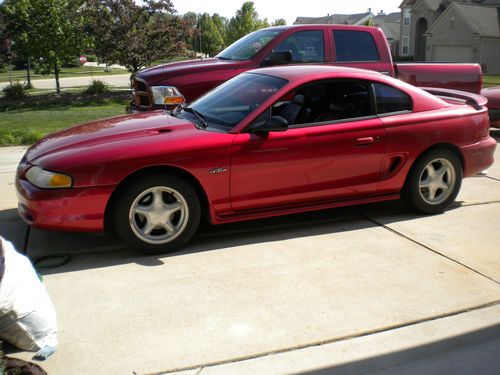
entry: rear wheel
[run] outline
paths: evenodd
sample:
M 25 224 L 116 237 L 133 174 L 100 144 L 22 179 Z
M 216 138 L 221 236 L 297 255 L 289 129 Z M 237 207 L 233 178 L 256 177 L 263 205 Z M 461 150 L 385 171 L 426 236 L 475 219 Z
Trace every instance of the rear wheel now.
M 189 241 L 196 232 L 200 219 L 200 205 L 198 197 L 192 186 L 184 180 L 172 175 L 160 174 L 154 174 L 133 182 L 125 186 L 118 197 L 114 211 L 114 226 L 118 235 L 132 247 L 147 254 L 160 254 L 175 251 Z
M 463 175 L 460 161 L 456 154 L 449 150 L 445 149 L 437 149 L 429 152 L 419 159 L 412 168 L 408 176 L 402 192 L 402 197 L 405 202 L 414 209 L 423 213 L 434 214 L 442 212 L 454 201 L 460 190 Z

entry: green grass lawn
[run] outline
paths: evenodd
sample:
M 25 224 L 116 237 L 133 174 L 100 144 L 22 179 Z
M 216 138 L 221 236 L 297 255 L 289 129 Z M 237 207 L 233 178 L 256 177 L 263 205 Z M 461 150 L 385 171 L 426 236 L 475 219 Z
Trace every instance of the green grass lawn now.
M 104 71 L 104 67 L 83 67 L 63 68 L 60 73 L 60 78 L 74 77 L 87 76 L 102 76 L 122 74 L 129 74 L 128 70 L 122 69 L 114 68 L 109 72 Z M 18 80 L 22 82 L 26 81 L 26 70 L 12 70 L 12 81 L 15 82 Z M 36 74 L 31 70 L 31 80 L 44 79 L 55 79 L 53 74 L 47 75 Z M 0 74 L 0 82 L 8 82 L 10 78 L 9 71 L 2 71 Z
M 499 86 L 500 84 L 500 76 L 484 75 L 483 78 L 483 83 L 484 87 Z
M 50 133 L 79 124 L 98 119 L 124 114 L 127 103 L 128 92 L 117 92 L 99 95 L 89 95 L 81 93 L 66 93 L 59 96 L 52 94 L 47 94 L 32 96 L 22 103 L 7 102 L 4 98 L 0 99 L 0 146 L 17 145 L 29 145 Z

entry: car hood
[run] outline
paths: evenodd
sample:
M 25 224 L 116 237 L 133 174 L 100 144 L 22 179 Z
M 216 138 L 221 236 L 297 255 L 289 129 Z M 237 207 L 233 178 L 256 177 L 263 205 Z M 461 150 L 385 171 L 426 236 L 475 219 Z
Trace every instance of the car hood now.
M 167 133 L 175 134 L 176 136 L 171 138 L 188 137 L 201 132 L 194 124 L 184 119 L 179 119 L 171 116 L 161 111 L 156 111 L 152 112 L 131 114 L 88 123 L 76 126 L 47 136 L 29 148 L 25 157 L 27 162 L 34 163 L 38 159 L 48 154 L 60 153 L 66 150 L 78 148 L 89 149 L 94 146 L 99 145 L 106 144 L 110 145 L 116 142 L 129 141 L 135 139 L 154 136 Z
M 223 60 L 215 58 L 208 58 L 210 59 L 198 60 L 190 60 L 186 61 L 169 63 L 160 65 L 140 71 L 137 75 L 137 77 L 146 80 L 151 86 L 157 83 L 161 83 L 172 77 L 176 77 L 184 75 L 190 75 L 198 73 L 205 73 L 220 70 L 236 69 L 240 65 L 241 61 Z

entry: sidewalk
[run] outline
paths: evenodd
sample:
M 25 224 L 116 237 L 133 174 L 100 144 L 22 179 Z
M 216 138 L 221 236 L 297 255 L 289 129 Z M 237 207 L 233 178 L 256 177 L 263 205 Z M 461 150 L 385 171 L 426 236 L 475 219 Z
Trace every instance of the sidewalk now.
M 498 373 L 500 345 L 500 165 L 498 161 L 489 171 L 489 176 L 465 179 L 455 206 L 442 215 L 430 216 L 415 215 L 398 202 L 389 202 L 213 227 L 205 225 L 192 243 L 180 252 L 164 256 L 141 256 L 113 239 L 94 234 L 50 232 L 32 229 L 28 239 L 28 254 L 32 257 L 56 253 L 71 254 L 71 260 L 66 266 L 43 270 L 44 282 L 54 302 L 58 315 L 60 344 L 57 352 L 41 365 L 50 375 L 95 374 L 156 374 L 178 372 L 185 374 L 324 374 L 381 373 L 385 374 Z M 20 148 L 0 148 L 0 234 L 15 243 L 19 250 L 24 245 L 26 226 L 18 219 L 13 181 L 16 164 L 23 154 Z M 32 353 L 11 353 L 16 357 L 31 359 Z M 500 148 L 495 157 L 500 160 Z
M 59 80 L 61 88 L 66 88 L 82 86 L 88 86 L 94 78 L 103 81 L 108 85 L 114 87 L 130 87 L 130 74 L 126 74 L 112 75 L 105 76 L 101 75 L 61 78 Z M 32 84 L 35 89 L 55 89 L 56 87 L 55 79 L 51 78 L 52 79 L 40 79 L 32 80 Z M 5 86 L 9 85 L 9 82 L 0 82 L 0 90 Z

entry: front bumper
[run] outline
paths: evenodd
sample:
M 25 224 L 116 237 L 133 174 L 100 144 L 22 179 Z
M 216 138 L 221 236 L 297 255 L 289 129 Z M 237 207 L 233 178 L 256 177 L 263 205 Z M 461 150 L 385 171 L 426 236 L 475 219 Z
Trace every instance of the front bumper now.
M 22 179 L 16 178 L 16 191 L 19 204 L 18 208 L 21 218 L 28 224 L 38 228 L 44 229 L 64 231 L 103 231 L 104 227 L 104 215 L 107 204 L 114 188 L 113 186 L 82 188 L 54 189 L 54 190 L 39 189 L 26 180 Z
M 475 175 L 489 168 L 494 163 L 494 154 L 497 143 L 495 139 L 489 136 L 483 138 L 478 142 L 473 144 L 460 147 L 461 150 L 464 157 L 464 177 L 467 177 Z

